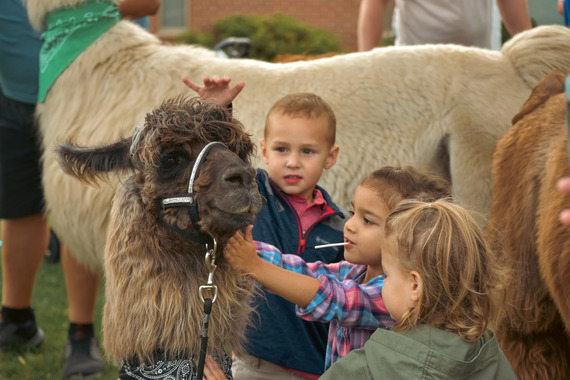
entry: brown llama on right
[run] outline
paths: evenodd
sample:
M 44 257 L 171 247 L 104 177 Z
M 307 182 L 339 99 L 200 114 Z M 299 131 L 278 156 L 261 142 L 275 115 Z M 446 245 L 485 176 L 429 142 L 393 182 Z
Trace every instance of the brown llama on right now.
M 199 289 L 208 284 L 209 272 L 205 262 L 206 251 L 215 247 L 214 238 L 217 244 L 212 282 L 218 289 L 209 320 L 208 349 L 231 380 L 231 361 L 223 348 L 241 350 L 250 311 L 247 301 L 253 290 L 253 280 L 224 262 L 222 252 L 227 239 L 237 231 L 252 223 L 255 213 L 261 208 L 261 200 L 255 180 L 255 169 L 248 163 L 255 146 L 242 126 L 225 108 L 198 100 L 179 97 L 168 100 L 147 115 L 144 125 L 137 128 L 133 136 L 105 146 L 82 148 L 70 143 L 59 145 L 58 154 L 63 169 L 84 182 L 95 182 L 109 172 L 127 172 L 132 174 L 119 184 L 113 201 L 105 252 L 106 299 L 103 321 L 105 355 L 122 364 L 121 375 L 136 379 L 190 379 L 196 376 L 196 362 L 201 349 L 202 316 L 206 297 L 214 298 L 213 288 Z M 190 205 L 196 204 L 199 220 L 195 219 Z M 188 203 L 194 191 L 193 202 Z
M 557 179 L 570 174 L 567 139 L 566 100 L 564 92 L 565 72 L 553 71 L 539 82 L 520 111 L 513 119 L 513 126 L 498 144 L 493 163 L 494 194 L 488 235 L 495 249 L 502 253 L 505 263 L 513 269 L 513 275 L 507 288 L 507 313 L 497 332 L 501 347 L 513 367 L 518 378 L 522 380 L 569 380 L 570 374 L 570 228 L 559 223 L 559 214 L 562 209 L 570 207 L 570 199 L 556 191 Z

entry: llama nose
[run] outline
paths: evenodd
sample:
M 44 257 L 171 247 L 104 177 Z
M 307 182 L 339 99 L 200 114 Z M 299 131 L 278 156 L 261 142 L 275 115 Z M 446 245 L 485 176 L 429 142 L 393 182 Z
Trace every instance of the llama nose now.
M 224 182 L 230 185 L 239 187 L 240 186 L 249 186 L 253 183 L 255 176 L 256 172 L 254 168 L 245 166 L 243 167 L 233 167 L 226 170 L 223 176 Z

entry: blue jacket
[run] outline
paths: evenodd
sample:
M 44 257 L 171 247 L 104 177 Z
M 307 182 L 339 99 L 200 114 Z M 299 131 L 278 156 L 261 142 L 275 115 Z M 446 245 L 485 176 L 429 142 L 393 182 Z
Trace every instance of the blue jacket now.
M 255 299 L 254 327 L 247 330 L 247 352 L 254 356 L 284 367 L 319 375 L 323 373 L 328 333 L 328 323 L 305 321 L 296 316 L 294 304 L 270 292 L 263 291 L 261 296 Z M 343 228 L 348 214 L 333 203 L 327 192 L 318 186 L 327 204 L 326 210 L 317 222 L 308 228 L 303 237 L 299 216 L 287 198 L 279 190 L 276 184 L 269 179 L 265 171 L 258 169 L 256 178 L 261 195 L 268 201 L 254 219 L 253 239 L 271 244 L 284 253 L 298 254 L 306 262 L 321 261 L 327 263 L 342 261 L 344 257 L 342 247 L 314 249 L 314 245 L 339 242 L 343 241 Z

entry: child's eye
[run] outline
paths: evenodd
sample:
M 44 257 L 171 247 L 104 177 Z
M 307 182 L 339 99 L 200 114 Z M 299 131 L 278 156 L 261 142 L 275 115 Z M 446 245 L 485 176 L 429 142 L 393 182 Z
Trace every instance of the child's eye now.
M 277 147 L 275 150 L 278 152 L 282 153 L 287 151 L 287 149 L 283 147 Z
M 371 225 L 374 224 L 371 220 L 367 218 L 363 218 L 365 224 Z
M 352 210 L 350 210 L 349 213 L 351 217 L 355 215 L 355 212 Z
M 303 154 L 312 154 L 315 152 L 311 149 L 303 149 Z

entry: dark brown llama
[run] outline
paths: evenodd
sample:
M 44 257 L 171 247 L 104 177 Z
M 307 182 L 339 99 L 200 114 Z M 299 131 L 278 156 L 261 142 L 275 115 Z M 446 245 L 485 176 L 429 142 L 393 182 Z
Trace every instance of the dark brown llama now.
M 105 355 L 121 363 L 121 375 L 126 378 L 193 379 L 201 341 L 200 336 L 205 298 L 213 298 L 217 286 L 217 293 L 209 320 L 209 335 L 208 353 L 214 356 L 231 379 L 231 363 L 223 347 L 239 350 L 242 344 L 250 310 L 246 302 L 253 289 L 251 279 L 235 270 L 223 261 L 222 249 L 229 236 L 252 222 L 262 203 L 255 180 L 255 169 L 248 163 L 255 147 L 243 127 L 226 109 L 194 98 L 177 97 L 166 101 L 146 116 L 144 125 L 136 128 L 132 136 L 106 146 L 83 148 L 69 142 L 58 147 L 59 161 L 66 172 L 87 183 L 94 183 L 104 178 L 108 172 L 129 173 L 121 182 L 113 199 L 105 252 L 106 299 L 103 321 Z M 217 249 L 208 259 L 204 255 L 217 244 Z
M 567 141 L 566 100 L 564 92 L 565 72 L 553 71 L 536 86 L 518 114 L 513 119 L 513 126 L 498 144 L 493 163 L 494 196 L 488 233 L 494 248 L 501 251 L 506 264 L 514 270 L 507 289 L 508 302 L 506 315 L 497 332 L 500 344 L 520 380 L 557 380 L 570 379 L 570 269 L 570 228 L 561 224 L 558 217 L 561 210 L 570 207 L 570 199 L 556 191 L 556 183 L 559 178 L 570 174 Z

